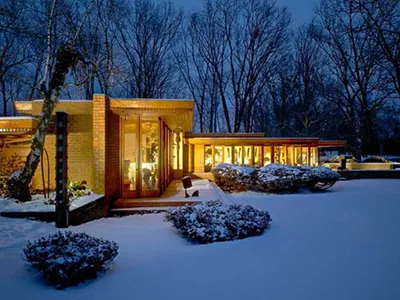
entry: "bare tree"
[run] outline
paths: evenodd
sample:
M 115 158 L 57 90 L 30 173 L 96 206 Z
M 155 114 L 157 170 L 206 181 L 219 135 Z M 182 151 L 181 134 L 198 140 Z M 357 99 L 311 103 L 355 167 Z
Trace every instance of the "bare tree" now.
M 191 34 L 191 42 L 195 44 L 199 56 L 210 69 L 215 78 L 224 114 L 226 124 L 228 132 L 250 131 L 252 126 L 252 116 L 255 106 L 267 84 L 269 79 L 276 70 L 278 60 L 289 41 L 289 30 L 290 18 L 286 9 L 278 8 L 273 1 L 263 0 L 248 0 L 239 2 L 231 0 L 218 0 L 214 1 L 206 1 L 203 11 L 191 15 L 189 27 Z
M 386 60 L 385 70 L 387 71 L 388 76 L 391 80 L 394 88 L 397 92 L 397 98 L 400 97 L 400 0 L 381 0 L 377 1 L 367 0 L 355 0 L 353 4 L 356 11 L 360 13 L 364 21 L 364 28 L 369 38 L 374 40 L 378 44 L 381 51 Z
M 126 7 L 126 13 L 122 19 L 118 27 L 119 35 L 118 41 L 125 63 L 125 75 L 126 95 L 130 97 L 149 98 L 158 98 L 166 96 L 169 88 L 171 88 L 175 79 L 176 70 L 172 49 L 174 46 L 178 35 L 179 27 L 182 21 L 183 16 L 183 12 L 176 9 L 172 3 L 168 2 L 164 2 L 159 4 L 150 0 L 136 0 L 132 7 Z
M 2 113 L 5 117 L 9 114 L 9 110 L 13 105 L 13 100 L 21 95 L 21 84 L 25 66 L 32 57 L 29 50 L 31 38 L 25 34 L 27 28 L 26 15 L 26 9 L 23 1 L 7 1 L 1 1 L 0 8 L 0 93 L 2 100 L 3 109 Z M 15 89 L 17 84 L 19 89 Z
M 7 184 L 10 197 L 24 201 L 31 200 L 29 186 L 40 161 L 42 154 L 47 132 L 53 112 L 62 89 L 66 86 L 66 77 L 71 68 L 75 68 L 79 62 L 85 62 L 83 55 L 78 49 L 76 43 L 82 27 L 89 13 L 92 4 L 90 3 L 86 9 L 80 23 L 74 26 L 70 23 L 68 24 L 67 35 L 67 39 L 64 43 L 59 45 L 55 55 L 53 53 L 55 37 L 54 28 L 54 23 L 61 23 L 57 13 L 61 11 L 65 11 L 68 7 L 63 6 L 59 8 L 57 0 L 53 0 L 51 4 L 50 9 L 47 26 L 47 53 L 44 76 L 40 83 L 40 91 L 44 99 L 36 130 L 32 140 L 31 150 L 28 155 L 23 169 L 12 174 Z M 73 35 L 71 29 L 75 29 Z
M 340 96 L 334 100 L 347 120 L 352 123 L 350 135 L 355 138 L 350 142 L 356 146 L 360 136 L 361 146 L 365 152 L 373 151 L 376 129 L 376 113 L 388 97 L 387 82 L 382 78 L 383 74 L 381 67 L 382 56 L 377 43 L 369 38 L 362 29 L 365 21 L 355 9 L 354 0 L 336 0 L 332 1 L 322 0 L 317 13 L 317 24 L 314 28 L 314 35 L 317 41 L 329 59 L 332 74 L 339 83 Z
M 319 136 L 324 135 L 333 120 L 327 117 L 331 115 L 332 105 L 326 101 L 324 95 L 326 82 L 326 78 L 329 78 L 328 73 L 325 67 L 325 57 L 320 48 L 313 38 L 310 26 L 306 25 L 298 29 L 297 35 L 295 40 L 294 55 L 294 84 L 293 86 L 296 100 L 291 113 L 295 119 L 291 130 L 298 136 Z

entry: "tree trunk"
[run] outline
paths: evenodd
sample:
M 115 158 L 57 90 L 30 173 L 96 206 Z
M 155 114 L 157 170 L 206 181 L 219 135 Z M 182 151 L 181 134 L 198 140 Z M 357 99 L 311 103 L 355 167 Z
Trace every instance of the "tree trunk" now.
M 58 96 L 58 92 L 56 92 L 51 95 L 45 95 L 42 109 L 35 135 L 33 138 L 30 152 L 28 155 L 24 168 L 20 171 L 15 172 L 10 178 L 8 182 L 8 191 L 10 197 L 23 201 L 27 201 L 31 200 L 31 197 L 29 189 L 29 185 L 39 164 L 45 142 L 46 135 Z
M 46 134 L 48 130 L 52 115 L 62 88 L 65 83 L 65 78 L 70 68 L 74 68 L 79 61 L 84 63 L 84 57 L 74 46 L 66 45 L 57 52 L 56 63 L 47 87 L 44 81 L 41 85 L 41 92 L 44 97 L 41 114 L 38 119 L 38 123 L 35 134 L 32 141 L 31 149 L 28 155 L 23 169 L 13 173 L 7 183 L 8 192 L 10 197 L 22 201 L 29 201 L 31 198 L 29 187 L 36 170 L 39 164 L 44 148 Z

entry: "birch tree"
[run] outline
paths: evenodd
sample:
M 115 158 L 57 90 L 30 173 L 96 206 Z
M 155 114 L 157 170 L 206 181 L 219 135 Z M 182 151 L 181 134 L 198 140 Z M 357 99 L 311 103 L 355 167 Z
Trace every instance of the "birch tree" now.
M 27 158 L 23 169 L 12 174 L 7 183 L 8 187 L 9 196 L 22 201 L 27 201 L 31 199 L 29 188 L 31 182 L 41 158 L 50 121 L 62 89 L 66 86 L 66 77 L 70 70 L 75 68 L 80 63 L 87 63 L 83 55 L 76 44 L 82 27 L 91 9 L 92 3 L 87 6 L 80 23 L 76 26 L 68 25 L 73 27 L 75 30 L 73 34 L 69 35 L 73 28 L 69 27 L 67 38 L 63 43 L 59 45 L 54 56 L 53 51 L 56 37 L 54 33 L 54 28 L 57 28 L 57 22 L 62 22 L 58 18 L 61 11 L 65 11 L 66 7 L 62 6 L 58 6 L 57 0 L 52 0 L 49 11 L 47 27 L 47 54 L 43 79 L 41 81 L 39 87 L 40 92 L 44 99 L 36 130 L 32 140 L 31 148 Z

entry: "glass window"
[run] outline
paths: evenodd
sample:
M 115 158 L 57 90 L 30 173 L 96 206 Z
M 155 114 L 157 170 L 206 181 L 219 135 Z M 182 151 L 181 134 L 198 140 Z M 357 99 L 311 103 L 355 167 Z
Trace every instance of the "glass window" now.
M 288 155 L 287 159 L 288 165 L 294 165 L 294 147 L 292 146 L 288 146 L 287 149 Z
M 301 164 L 304 165 L 308 165 L 308 148 L 306 147 L 302 147 L 302 160 Z
M 232 146 L 224 146 L 224 162 L 227 163 L 232 163 Z
M 223 147 L 221 146 L 215 146 L 214 153 L 214 165 L 218 164 L 223 162 Z
M 173 169 L 178 170 L 178 169 L 181 170 L 183 165 L 183 152 L 182 154 L 183 148 L 183 144 L 182 133 L 173 133 Z
M 263 164 L 261 162 L 261 146 L 254 146 L 254 165 L 259 165 Z
M 158 119 L 143 119 L 141 123 L 142 160 L 142 190 L 146 191 L 158 189 L 158 172 L 159 150 L 159 123 Z
M 317 166 L 318 149 L 317 147 L 313 147 L 311 148 L 310 149 L 310 165 L 313 166 Z
M 264 146 L 264 150 L 263 165 L 265 166 L 271 163 L 271 146 Z
M 251 165 L 253 164 L 252 157 L 252 146 L 244 146 L 244 164 L 247 165 Z
M 205 172 L 211 172 L 212 166 L 212 147 L 210 146 L 205 146 Z
M 124 145 L 123 152 L 123 191 L 135 191 L 137 182 L 137 171 L 136 173 L 137 165 L 137 150 L 136 146 L 137 136 L 137 120 L 133 119 L 128 119 L 124 121 L 123 136 L 123 141 Z
M 243 163 L 243 159 L 242 146 L 235 146 L 234 149 L 234 164 L 241 164 Z
M 286 146 L 275 146 L 274 149 L 274 162 L 277 163 L 285 165 L 287 164 L 286 151 Z

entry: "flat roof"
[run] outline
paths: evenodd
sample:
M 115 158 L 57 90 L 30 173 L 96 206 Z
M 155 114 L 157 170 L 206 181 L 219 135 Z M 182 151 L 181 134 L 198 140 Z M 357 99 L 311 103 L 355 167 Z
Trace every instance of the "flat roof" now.
M 253 133 L 233 134 L 225 134 L 227 133 L 220 134 L 206 133 L 208 134 L 185 133 L 185 139 L 186 143 L 197 145 L 267 145 L 304 145 L 318 147 L 342 147 L 346 145 L 346 140 L 321 140 L 317 137 L 266 137 L 261 133 L 251 134 Z

